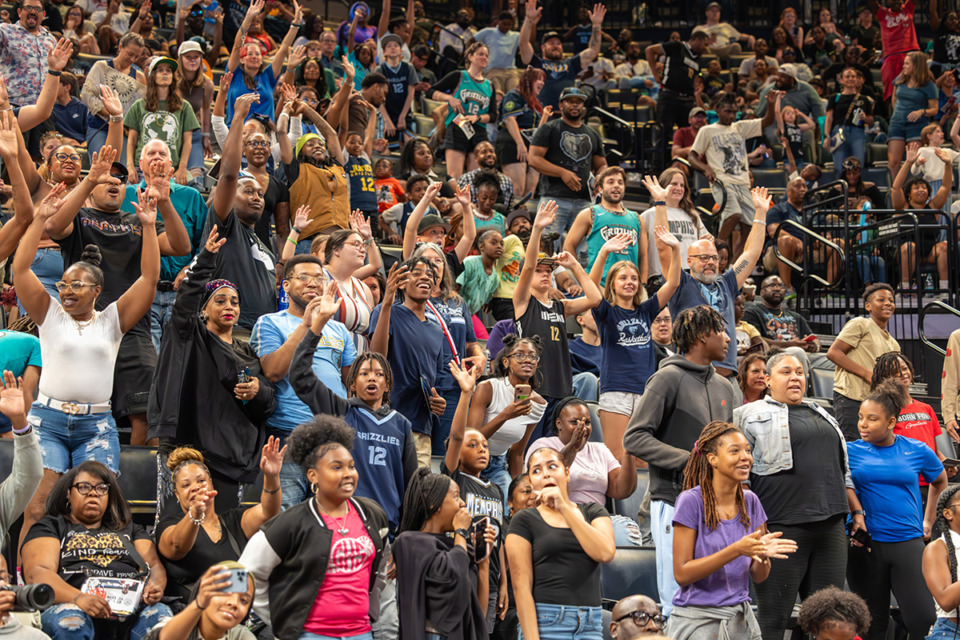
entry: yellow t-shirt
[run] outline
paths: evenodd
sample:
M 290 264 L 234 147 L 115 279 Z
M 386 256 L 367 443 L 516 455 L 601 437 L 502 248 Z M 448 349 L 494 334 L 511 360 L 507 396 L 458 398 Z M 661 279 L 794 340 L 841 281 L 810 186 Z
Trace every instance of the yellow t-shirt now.
M 900 352 L 900 345 L 887 331 L 882 329 L 869 317 L 858 317 L 849 321 L 836 338 L 853 347 L 847 354 L 857 364 L 872 370 L 879 356 L 892 351 Z M 837 366 L 835 373 L 834 391 L 856 401 L 862 401 L 869 392 L 869 384 L 858 376 Z
M 520 273 L 525 251 L 522 241 L 515 235 L 511 234 L 505 238 L 502 254 L 495 264 L 495 270 L 500 273 L 500 283 L 493 296 L 495 298 L 501 298 L 512 299 Z

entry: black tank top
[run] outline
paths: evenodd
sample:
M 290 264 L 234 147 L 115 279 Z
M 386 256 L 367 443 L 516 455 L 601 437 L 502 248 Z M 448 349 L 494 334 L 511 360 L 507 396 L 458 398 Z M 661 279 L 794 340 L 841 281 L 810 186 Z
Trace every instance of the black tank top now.
M 536 378 L 539 384 L 537 388 L 541 395 L 556 398 L 562 398 L 572 395 L 572 372 L 564 310 L 562 301 L 553 301 L 551 306 L 546 306 L 531 295 L 526 312 L 516 320 L 517 332 L 520 337 L 539 335 L 541 340 L 542 352 L 537 371 Z

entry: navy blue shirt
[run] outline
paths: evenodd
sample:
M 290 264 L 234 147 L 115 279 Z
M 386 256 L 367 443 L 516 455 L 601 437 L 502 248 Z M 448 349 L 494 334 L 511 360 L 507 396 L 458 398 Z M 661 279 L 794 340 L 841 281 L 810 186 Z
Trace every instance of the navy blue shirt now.
M 586 372 L 591 373 L 599 377 L 601 372 L 602 350 L 601 346 L 595 346 L 585 343 L 582 338 L 577 338 L 569 342 L 569 348 L 573 373 L 577 374 Z
M 344 168 L 349 180 L 350 206 L 351 210 L 359 209 L 365 213 L 377 213 L 378 205 L 373 168 L 365 154 L 361 156 L 352 156 L 344 149 Z
M 383 508 L 393 531 L 399 527 L 401 505 L 405 488 L 404 467 L 403 463 L 405 438 L 411 430 L 411 422 L 394 409 L 384 416 L 379 416 L 367 407 L 352 404 L 343 419 L 355 429 L 353 453 L 359 473 L 356 495 L 374 500 Z
M 449 332 L 461 361 L 466 357 L 466 344 L 476 342 L 471 313 L 463 298 L 458 297 L 445 301 L 439 298 L 431 298 L 430 302 L 443 319 Z M 449 340 L 444 336 L 442 362 L 437 375 L 436 386 L 438 391 L 442 390 L 460 389 L 459 384 L 453 376 L 448 366 L 450 361 L 454 359 Z M 434 314 L 428 307 L 426 315 L 428 319 L 433 320 L 440 326 Z
M 695 279 L 685 271 L 681 271 L 681 283 L 668 304 L 673 318 L 677 318 L 678 314 L 686 309 L 705 304 L 714 308 L 723 316 L 730 343 L 726 358 L 721 362 L 712 362 L 714 366 L 737 371 L 737 344 L 735 332 L 734 303 L 740 292 L 735 272 L 731 269 L 721 275 L 714 285 L 707 285 Z
M 536 127 L 538 115 L 529 105 L 517 89 L 513 89 L 505 94 L 501 103 L 499 111 L 500 115 L 499 125 L 506 131 L 505 119 L 508 117 L 516 117 L 517 124 L 522 131 L 532 129 Z M 501 135 L 509 135 L 507 132 Z
M 873 540 L 886 543 L 901 542 L 923 537 L 923 517 L 918 474 L 929 483 L 933 483 L 944 469 L 936 455 L 924 442 L 897 435 L 894 444 L 886 447 L 880 447 L 862 440 L 847 443 L 849 465 L 856 492 L 866 514 L 866 526 Z
M 552 106 L 556 111 L 559 106 L 559 96 L 564 88 L 575 86 L 575 79 L 582 69 L 581 57 L 577 55 L 558 61 L 545 60 L 534 54 L 529 66 L 543 70 L 546 74 L 545 83 L 538 97 L 543 106 Z
M 802 223 L 801 212 L 785 199 L 769 209 L 766 218 L 766 225 L 779 224 L 788 219 L 798 223 Z M 794 226 L 787 226 L 782 233 L 787 233 L 797 238 L 802 240 L 802 235 Z M 768 241 L 770 240 L 768 235 Z
M 600 392 L 620 392 L 642 394 L 647 380 L 656 370 L 656 357 L 651 331 L 653 320 L 660 312 L 659 298 L 655 296 L 645 301 L 636 309 L 628 310 L 611 304 L 605 299 L 592 311 L 601 340 L 602 357 L 600 383 Z
M 73 139 L 79 142 L 83 142 L 86 136 L 87 122 L 89 116 L 87 107 L 82 101 L 72 98 L 70 102 L 65 106 L 55 102 L 52 114 L 55 122 L 56 130 L 65 136 Z
M 388 359 L 393 375 L 393 387 L 390 394 L 390 405 L 411 421 L 413 432 L 431 435 L 435 416 L 430 412 L 425 393 L 437 385 L 437 374 L 441 366 L 446 367 L 447 363 L 443 361 L 443 345 L 445 338 L 438 324 L 429 318 L 421 322 L 414 312 L 401 304 L 392 304 L 389 331 Z M 371 314 L 369 333 L 374 334 L 382 307 L 378 305 Z
M 418 77 L 412 65 L 401 61 L 400 66 L 394 69 L 385 62 L 378 67 L 377 71 L 386 77 L 388 84 L 388 92 L 384 104 L 387 112 L 394 124 L 402 111 L 407 98 L 408 92 L 413 91 L 412 86 L 418 84 Z

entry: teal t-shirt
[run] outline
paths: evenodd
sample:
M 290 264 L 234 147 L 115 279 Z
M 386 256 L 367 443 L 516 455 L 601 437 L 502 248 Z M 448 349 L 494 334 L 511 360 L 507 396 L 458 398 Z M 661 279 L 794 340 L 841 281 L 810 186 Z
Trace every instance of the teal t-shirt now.
M 500 272 L 494 267 L 489 275 L 485 271 L 481 256 L 467 256 L 463 262 L 464 271 L 457 277 L 456 282 L 460 287 L 460 292 L 472 314 L 476 314 L 482 307 L 488 303 L 499 286 L 500 280 Z
M 30 334 L 14 331 L 0 330 L 0 371 L 9 370 L 17 377 L 22 376 L 27 366 L 42 367 L 40 343 L 38 338 Z
M 138 99 L 130 108 L 124 117 L 123 126 L 138 131 L 137 147 L 135 153 L 135 162 L 139 163 L 142 151 L 147 142 L 159 138 L 167 144 L 174 169 L 178 168 L 183 140 L 183 134 L 201 128 L 190 102 L 184 101 L 176 112 L 167 112 L 165 99 L 160 101 L 156 112 L 146 110 L 144 99 Z
M 464 115 L 482 115 L 490 112 L 491 101 L 493 94 L 490 82 L 487 78 L 481 84 L 472 79 L 467 71 L 461 71 L 460 81 L 453 95 L 461 101 Z M 453 109 L 449 109 L 446 119 L 446 126 L 450 126 L 457 114 Z
M 638 247 L 640 228 L 640 219 L 636 212 L 626 209 L 622 212 L 610 211 L 599 205 L 595 205 L 591 208 L 592 220 L 591 231 L 587 237 L 588 259 L 588 265 L 592 266 L 605 242 L 611 238 L 622 233 L 629 233 L 634 241 L 626 250 L 609 254 L 603 272 L 601 287 L 605 285 L 606 274 L 612 265 L 618 261 L 626 260 L 638 265 Z
M 475 216 L 475 222 L 477 235 L 488 229 L 496 229 L 502 236 L 505 235 L 505 218 L 501 213 L 494 211 L 492 218 L 485 220 Z

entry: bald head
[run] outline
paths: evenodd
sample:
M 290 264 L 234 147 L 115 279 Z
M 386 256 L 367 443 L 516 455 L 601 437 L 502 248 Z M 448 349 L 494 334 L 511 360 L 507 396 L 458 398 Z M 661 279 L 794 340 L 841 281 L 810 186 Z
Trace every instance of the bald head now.
M 633 595 L 622 599 L 616 603 L 612 611 L 612 620 L 610 630 L 611 636 L 617 640 L 635 640 L 642 637 L 654 635 L 663 635 L 662 618 L 657 618 L 660 614 L 659 605 L 649 597 L 642 595 Z M 645 624 L 639 624 L 642 618 Z

